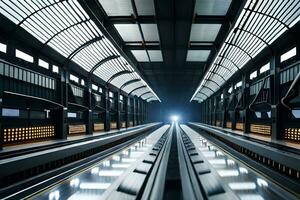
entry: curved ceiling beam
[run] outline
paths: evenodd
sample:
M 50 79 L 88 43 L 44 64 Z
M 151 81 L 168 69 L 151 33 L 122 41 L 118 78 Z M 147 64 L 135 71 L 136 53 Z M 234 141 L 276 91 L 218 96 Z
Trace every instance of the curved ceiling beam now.
M 53 35 L 43 44 L 44 46 L 48 44 L 53 38 L 65 31 L 80 24 L 85 23 L 89 21 L 90 21 L 90 19 L 86 19 L 86 20 L 81 21 L 73 24 L 67 27 L 66 27 L 63 29 L 59 31 Z
M 92 44 L 101 40 L 105 37 L 103 36 L 98 36 L 100 37 L 96 37 L 84 43 L 75 49 L 67 58 L 68 61 L 72 60 L 73 57 L 77 55 L 80 51 Z
M 218 76 L 219 77 L 225 82 L 227 81 L 223 78 L 225 77 L 222 77 L 220 74 L 210 71 L 209 72 L 211 73 Z
M 144 95 L 152 93 L 151 91 L 148 91 L 144 93 L 137 97 L 143 98 L 142 97 L 143 95 L 144 97 Z
M 146 88 L 148 87 L 144 85 L 139 87 L 138 87 L 132 90 L 127 94 L 130 95 L 135 91 L 142 88 Z
M 216 82 L 216 81 L 208 79 L 204 79 L 207 81 L 209 81 L 215 84 L 219 87 L 221 86 Z
M 275 20 L 276 21 L 277 21 L 281 24 L 286 28 L 289 30 L 290 29 L 288 25 L 283 22 L 279 19 L 275 17 L 265 13 L 258 11 L 247 8 L 244 8 L 244 10 L 259 14 Z
M 206 88 L 213 92 L 214 94 L 214 92 L 211 88 L 206 86 L 206 85 L 201 86 L 205 88 Z
M 28 19 L 35 14 L 45 9 L 55 5 L 59 3 L 63 3 L 62 2 L 67 0 L 59 0 L 61 1 L 57 1 L 48 5 L 37 10 L 31 13 L 21 20 L 17 25 L 18 26 L 20 26 L 22 24 Z
M 119 57 L 118 55 L 113 55 L 109 56 L 99 61 L 98 63 L 93 66 L 93 68 L 89 71 L 89 75 L 92 76 L 92 75 L 97 68 L 98 68 L 106 62 L 111 61 L 109 60 L 115 59 Z
M 223 55 L 218 56 L 220 57 L 227 60 L 234 65 L 237 69 L 239 71 L 242 73 L 240 69 L 237 65 L 238 64 L 236 64 L 230 59 Z
M 244 49 L 237 45 L 230 42 L 226 42 L 224 43 L 237 48 L 243 52 L 252 60 L 253 60 L 252 56 L 246 51 Z
M 272 54 L 273 55 L 274 55 L 273 52 L 273 50 L 269 44 L 263 39 L 257 35 L 247 30 L 240 28 L 236 27 L 235 30 L 239 30 L 249 34 L 257 38 L 263 42 L 267 47 L 268 45 L 268 47 L 270 50 Z
M 121 71 L 117 73 L 110 77 L 106 83 L 107 84 L 111 83 L 114 79 L 120 76 L 126 74 L 130 74 L 134 72 L 127 70 L 123 70 L 125 71 Z
M 198 93 L 202 94 L 202 95 L 206 96 L 207 99 L 208 97 L 209 96 L 204 93 L 200 91 Z M 197 95 L 196 96 L 197 98 Z
M 152 98 L 156 99 L 155 96 L 151 96 L 145 99 L 145 101 L 147 101 Z
M 124 87 L 125 87 L 131 84 L 141 81 L 141 79 L 135 79 L 128 81 L 123 84 L 120 88 L 121 91 Z

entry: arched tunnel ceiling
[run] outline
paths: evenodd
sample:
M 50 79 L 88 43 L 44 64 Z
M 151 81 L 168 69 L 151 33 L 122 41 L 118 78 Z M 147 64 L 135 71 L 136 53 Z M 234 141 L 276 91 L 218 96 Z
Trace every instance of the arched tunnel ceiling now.
M 177 102 L 188 102 L 190 98 L 197 87 L 205 71 L 211 62 L 229 30 L 230 25 L 233 21 L 242 5 L 244 1 L 232 0 L 194 0 L 188 1 L 174 0 L 97 0 L 88 3 L 89 7 L 97 13 L 99 19 L 103 20 L 106 27 L 114 38 L 123 48 L 127 55 L 135 60 L 140 70 L 163 101 L 168 102 L 175 98 Z

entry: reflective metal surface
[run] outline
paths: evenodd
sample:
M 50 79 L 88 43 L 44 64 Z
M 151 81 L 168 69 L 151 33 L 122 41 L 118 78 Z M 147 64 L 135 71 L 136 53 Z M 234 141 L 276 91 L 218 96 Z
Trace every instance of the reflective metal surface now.
M 168 129 L 169 125 L 165 125 L 152 133 L 152 134 L 141 140 L 132 145 L 131 146 L 96 164 L 90 168 L 72 177 L 57 184 L 52 187 L 42 191 L 31 198 L 32 199 L 58 200 L 61 199 L 75 200 L 94 199 L 100 199 L 105 191 L 111 187 L 116 180 L 121 176 L 140 158 L 151 148 L 167 129 Z
M 185 125 L 181 125 L 182 128 L 187 134 L 195 145 L 201 152 L 204 157 L 208 160 L 210 164 L 217 172 L 221 178 L 222 182 L 226 184 L 241 200 L 265 200 L 272 199 L 276 200 L 287 199 L 292 199 L 291 194 L 285 191 L 254 171 L 232 157 L 212 144 L 193 130 Z

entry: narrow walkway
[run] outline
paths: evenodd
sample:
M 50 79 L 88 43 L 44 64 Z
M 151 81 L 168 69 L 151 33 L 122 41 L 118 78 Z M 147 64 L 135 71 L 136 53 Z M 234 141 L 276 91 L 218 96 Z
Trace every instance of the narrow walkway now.
M 166 177 L 165 184 L 164 198 L 162 199 L 170 200 L 179 199 L 183 199 L 182 190 L 181 180 L 180 173 L 178 156 L 178 152 L 177 141 L 176 130 L 174 127 L 172 134 L 172 140 L 171 145 L 170 154 L 168 162 Z

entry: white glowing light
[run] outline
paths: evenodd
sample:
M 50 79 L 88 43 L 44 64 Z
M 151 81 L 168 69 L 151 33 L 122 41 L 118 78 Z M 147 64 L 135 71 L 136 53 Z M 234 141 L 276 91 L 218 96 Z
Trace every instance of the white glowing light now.
M 80 189 L 95 189 L 95 190 L 99 189 L 101 190 L 106 189 L 112 184 L 108 183 L 93 183 L 85 182 L 80 184 Z
M 179 116 L 175 115 L 172 115 L 171 118 L 172 122 L 177 122 L 179 120 Z
M 128 164 L 112 164 L 112 168 L 127 168 L 131 165 Z
M 223 177 L 232 177 L 240 175 L 238 174 L 240 173 L 236 170 L 219 170 L 217 171 L 220 176 Z
M 240 167 L 239 170 L 241 174 L 248 174 L 248 170 L 246 168 Z
M 261 187 L 267 187 L 268 185 L 268 183 L 264 180 L 260 178 L 257 178 L 257 184 Z
M 99 176 L 105 176 L 110 177 L 115 176 L 119 176 L 124 172 L 120 170 L 121 171 L 117 170 L 102 170 L 99 172 Z
M 228 184 L 231 189 L 234 190 L 252 190 L 256 189 L 256 184 L 253 182 L 236 182 L 234 183 L 230 183 Z
M 98 174 L 99 170 L 99 167 L 96 167 L 92 169 L 91 172 L 93 174 Z
M 73 179 L 70 181 L 70 186 L 73 187 L 77 187 L 79 184 L 80 180 L 77 178 Z
M 53 191 L 49 194 L 49 200 L 58 200 L 60 197 L 60 192 L 57 190 Z

